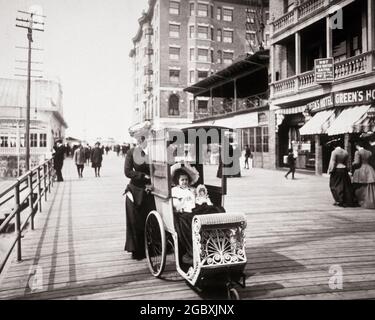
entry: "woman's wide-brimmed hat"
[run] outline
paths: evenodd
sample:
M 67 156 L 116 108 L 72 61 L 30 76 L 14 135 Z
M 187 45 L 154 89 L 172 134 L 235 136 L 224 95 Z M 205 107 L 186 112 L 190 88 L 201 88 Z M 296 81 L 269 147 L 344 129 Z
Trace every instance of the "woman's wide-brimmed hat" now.
M 175 181 L 175 175 L 181 171 L 185 173 L 190 177 L 191 183 L 191 184 L 195 184 L 198 181 L 199 177 L 199 172 L 193 167 L 189 164 L 185 163 L 177 163 L 171 166 L 171 176 L 173 181 Z

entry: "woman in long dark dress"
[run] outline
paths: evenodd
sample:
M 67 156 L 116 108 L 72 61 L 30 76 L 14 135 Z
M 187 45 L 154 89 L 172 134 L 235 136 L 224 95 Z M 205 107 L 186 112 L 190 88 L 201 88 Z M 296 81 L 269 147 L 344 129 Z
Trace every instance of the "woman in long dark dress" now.
M 91 152 L 91 156 L 92 168 L 94 168 L 95 173 L 95 177 L 100 177 L 100 170 L 102 163 L 103 158 L 102 153 L 103 155 L 102 150 L 100 147 L 100 143 L 98 141 L 95 145 L 95 147 Z
M 358 201 L 358 203 L 361 207 L 371 209 L 375 209 L 375 171 L 369 163 L 369 159 L 370 159 L 372 155 L 371 151 L 364 149 L 364 142 L 358 140 L 355 144 L 357 150 L 355 154 L 353 165 L 354 172 L 353 175 L 353 184 L 355 192 L 355 195 Z
M 148 146 L 143 136 L 139 142 L 138 146 L 128 151 L 126 157 L 124 170 L 126 177 L 130 178 L 130 181 L 125 190 L 126 198 L 125 202 L 126 210 L 126 241 L 124 250 L 132 253 L 132 258 L 139 260 L 145 258 L 144 228 L 146 219 L 149 212 L 155 209 L 154 197 L 147 191 L 151 182 L 150 177 L 150 170 L 146 147 Z
M 342 143 L 340 139 L 334 139 L 326 144 L 335 148 L 332 152 L 328 170 L 328 174 L 330 174 L 330 179 L 329 184 L 333 197 L 335 201 L 334 205 L 345 207 L 355 206 L 352 184 L 348 172 L 348 164 L 349 156 L 347 151 L 343 149 L 341 145 Z

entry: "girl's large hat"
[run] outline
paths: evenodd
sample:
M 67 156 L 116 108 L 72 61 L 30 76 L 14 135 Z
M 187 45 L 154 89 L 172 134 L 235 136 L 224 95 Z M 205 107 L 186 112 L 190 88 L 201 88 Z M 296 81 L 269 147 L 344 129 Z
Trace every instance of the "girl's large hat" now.
M 182 171 L 187 174 L 190 178 L 191 180 L 191 184 L 195 184 L 198 181 L 199 177 L 199 172 L 193 167 L 189 164 L 185 163 L 177 163 L 171 166 L 171 175 L 173 182 L 175 178 L 175 174 Z

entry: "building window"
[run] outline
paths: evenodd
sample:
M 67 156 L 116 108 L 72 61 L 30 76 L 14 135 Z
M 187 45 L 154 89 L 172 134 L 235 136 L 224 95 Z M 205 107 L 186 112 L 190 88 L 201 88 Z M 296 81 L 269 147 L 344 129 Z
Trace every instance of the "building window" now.
M 268 127 L 262 127 L 263 143 L 263 152 L 269 152 L 269 140 Z
M 195 8 L 194 3 L 190 3 L 190 16 L 194 16 L 195 14 Z
M 198 49 L 198 61 L 207 62 L 208 62 L 208 49 Z
M 211 40 L 214 40 L 214 28 L 211 28 Z
M 208 17 L 208 5 L 206 4 L 202 4 L 198 3 L 198 16 L 204 17 Z
M 194 83 L 195 81 L 195 73 L 192 69 L 189 73 L 189 79 L 190 83 Z
M 202 71 L 198 70 L 198 81 L 200 81 L 208 77 L 208 71 Z
M 176 47 L 169 47 L 169 58 L 172 60 L 179 60 L 180 58 L 180 48 Z
M 217 63 L 222 64 L 223 62 L 223 54 L 221 50 L 218 50 L 217 55 Z
M 255 40 L 256 36 L 255 33 L 250 32 L 246 32 L 246 40 L 249 44 L 250 42 L 250 45 L 255 45 Z
M 270 44 L 270 35 L 268 34 L 266 34 L 265 45 L 268 47 Z
M 229 64 L 233 63 L 233 52 L 224 52 L 223 55 L 223 60 L 224 64 Z
M 260 127 L 256 127 L 256 152 L 262 152 L 262 128 Z
M 47 147 L 47 134 L 41 133 L 39 136 L 39 146 L 43 148 Z
M 175 1 L 170 1 L 169 12 L 170 14 L 179 15 L 180 13 L 180 3 Z
M 211 52 L 211 62 L 214 63 L 214 52 L 212 48 L 210 54 Z M 212 73 L 213 73 L 213 72 L 212 71 Z
M 198 113 L 207 113 L 208 111 L 208 101 L 206 100 L 198 100 Z
M 233 43 L 233 31 L 224 30 L 223 33 L 223 42 L 226 43 Z
M 222 9 L 223 8 L 219 7 L 217 9 L 217 20 L 221 20 L 222 18 Z
M 0 143 L 1 141 L 0 147 L 8 147 L 8 136 L 0 136 Z
M 194 48 L 190 48 L 190 61 L 194 61 L 195 59 L 195 52 Z
M 190 38 L 194 38 L 195 36 L 194 26 L 190 26 L 189 29 Z
M 208 39 L 208 29 L 210 28 L 203 26 L 198 26 L 198 38 L 203 39 Z
M 36 147 L 38 146 L 37 141 L 38 135 L 36 133 L 32 133 L 31 135 L 30 133 L 30 147 Z
M 210 15 L 213 20 L 214 17 L 214 7 L 212 4 L 210 7 L 211 15 Z
M 171 116 L 177 116 L 180 114 L 179 111 L 179 96 L 175 94 L 172 94 L 169 98 L 169 103 L 168 114 Z
M 179 38 L 180 34 L 180 25 L 174 24 L 170 24 L 169 27 L 169 36 L 175 38 Z
M 223 30 L 219 29 L 217 31 L 217 42 L 222 42 L 222 31 Z
M 233 20 L 233 10 L 231 9 L 223 9 L 223 20 L 226 21 L 232 22 Z
M 189 105 L 189 112 L 192 113 L 194 112 L 194 100 L 190 100 Z
M 170 81 L 175 83 L 179 82 L 180 76 L 180 70 L 169 70 L 169 77 Z

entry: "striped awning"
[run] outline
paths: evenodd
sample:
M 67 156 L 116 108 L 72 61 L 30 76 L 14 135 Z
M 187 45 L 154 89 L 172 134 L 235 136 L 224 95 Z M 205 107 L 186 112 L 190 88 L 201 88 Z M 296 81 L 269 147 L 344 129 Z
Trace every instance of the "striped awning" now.
M 292 114 L 303 113 L 305 111 L 306 107 L 306 105 L 302 105 L 304 106 L 298 106 L 286 108 L 278 109 L 276 112 L 277 114 L 282 115 L 287 115 Z
M 334 121 L 335 117 L 334 110 L 330 109 L 332 110 L 327 110 L 321 111 L 315 114 L 300 130 L 300 134 L 303 135 L 308 135 L 321 134 L 326 133 L 327 130 L 332 122 Z
M 356 132 L 356 125 L 359 121 L 363 120 L 370 108 L 370 105 L 363 105 L 357 106 L 347 108 L 342 111 L 333 122 L 327 131 L 327 135 L 337 135 L 347 133 L 351 133 Z
M 375 107 L 372 106 L 359 120 L 354 123 L 353 128 L 353 132 L 360 133 L 374 132 L 375 130 Z

